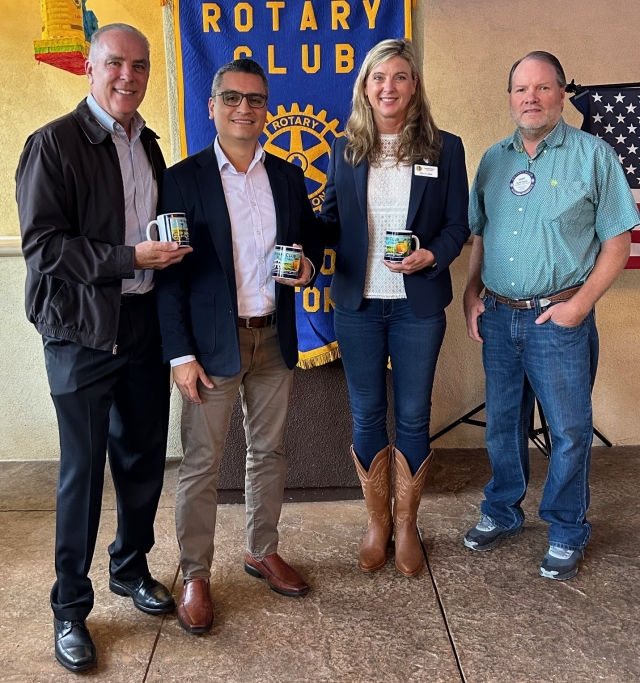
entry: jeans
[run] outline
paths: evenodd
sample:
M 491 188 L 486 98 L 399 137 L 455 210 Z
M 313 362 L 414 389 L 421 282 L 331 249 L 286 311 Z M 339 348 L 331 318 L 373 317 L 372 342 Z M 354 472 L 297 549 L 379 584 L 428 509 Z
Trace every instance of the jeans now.
M 412 312 L 406 299 L 364 299 L 359 309 L 355 311 L 336 305 L 334 312 L 334 325 L 346 375 L 354 424 L 353 435 L 354 449 L 364 467 L 368 469 L 376 454 L 390 444 L 386 426 L 387 402 L 387 360 L 391 358 L 396 426 L 396 447 L 406 458 L 414 474 L 430 453 L 430 438 L 429 434 L 432 390 L 437 359 L 446 328 L 446 319 L 444 311 L 426 318 L 418 318 Z
M 483 344 L 482 354 L 486 378 L 486 442 L 494 476 L 485 488 L 482 512 L 492 518 L 499 527 L 511 529 L 521 526 L 525 518 L 521 505 L 526 493 L 529 476 L 527 428 L 535 394 L 541 403 L 550 430 L 552 446 L 547 477 L 539 510 L 540 517 L 549 524 L 549 543 L 567 549 L 582 549 L 587 543 L 592 529 L 585 516 L 589 503 L 589 475 L 591 446 L 593 433 L 591 395 L 598 359 L 598 338 L 593 310 L 577 327 L 561 327 L 550 320 L 538 326 L 535 321 L 542 311 L 538 303 L 530 310 L 514 310 L 489 295 L 484 299 L 485 309 L 479 320 Z M 525 376 L 531 388 L 526 387 Z

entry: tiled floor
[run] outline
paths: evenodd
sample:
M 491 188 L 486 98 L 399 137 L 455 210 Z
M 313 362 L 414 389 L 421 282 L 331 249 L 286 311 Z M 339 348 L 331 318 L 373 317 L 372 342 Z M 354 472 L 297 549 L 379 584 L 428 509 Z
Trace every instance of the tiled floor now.
M 579 575 L 569 582 L 558 583 L 538 578 L 538 565 L 546 549 L 546 529 L 535 514 L 546 472 L 546 460 L 532 450 L 532 481 L 525 507 L 528 517 L 524 534 L 485 554 L 471 553 L 460 544 L 463 532 L 477 520 L 482 488 L 490 473 L 484 451 L 440 451 L 430 474 L 421 507 L 419 523 L 429 566 L 418 579 L 406 579 L 396 572 L 391 559 L 382 571 L 368 575 L 357 570 L 355 560 L 365 521 L 363 501 L 286 503 L 281 524 L 281 553 L 309 579 L 314 589 L 302 600 L 281 597 L 242 570 L 244 509 L 242 505 L 223 505 L 219 511 L 216 556 L 212 589 L 217 621 L 206 637 L 189 636 L 180 628 L 175 616 L 150 617 L 134 609 L 129 600 L 108 592 L 107 547 L 115 531 L 114 490 L 107 484 L 101 530 L 91 575 L 96 589 L 96 606 L 87 622 L 99 650 L 99 668 L 81 675 L 70 674 L 54 661 L 48 592 L 54 577 L 52 564 L 56 462 L 0 463 L 0 662 L 0 681 L 20 683 L 87 680 L 131 683 L 187 681 L 221 683 L 385 682 L 466 683 L 632 683 L 640 680 L 640 560 L 638 551 L 640 448 L 598 448 L 593 451 L 591 520 L 595 530 Z M 156 527 L 156 544 L 149 558 L 153 574 L 180 595 L 172 511 L 177 469 L 169 464 Z

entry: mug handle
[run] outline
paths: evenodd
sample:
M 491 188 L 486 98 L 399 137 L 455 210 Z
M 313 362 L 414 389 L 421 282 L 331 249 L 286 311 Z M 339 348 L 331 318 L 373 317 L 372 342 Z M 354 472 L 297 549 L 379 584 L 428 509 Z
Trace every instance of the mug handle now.
M 420 249 L 420 241 L 418 237 L 418 236 L 412 234 L 411 237 L 412 240 L 415 240 L 416 245 L 414 251 L 416 251 Z
M 151 226 L 155 225 L 158 229 L 159 232 L 159 228 L 158 221 L 156 220 L 152 220 L 152 221 L 148 223 L 146 230 L 146 236 L 147 240 L 152 241 L 156 241 L 151 237 L 150 230 Z

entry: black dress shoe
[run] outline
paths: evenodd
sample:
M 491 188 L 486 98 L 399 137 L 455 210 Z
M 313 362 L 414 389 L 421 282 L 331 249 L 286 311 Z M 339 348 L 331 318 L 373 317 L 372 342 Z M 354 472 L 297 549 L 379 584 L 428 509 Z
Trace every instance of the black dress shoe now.
M 60 621 L 54 617 L 55 655 L 58 662 L 70 671 L 77 672 L 87 670 L 95 667 L 97 663 L 97 652 L 84 621 Z
M 110 577 L 109 587 L 111 591 L 118 595 L 131 597 L 135 606 L 142 611 L 146 613 L 156 615 L 170 612 L 175 609 L 176 604 L 171 594 L 167 588 L 151 577 L 141 577 L 135 580 L 127 581 L 119 580 L 113 577 Z

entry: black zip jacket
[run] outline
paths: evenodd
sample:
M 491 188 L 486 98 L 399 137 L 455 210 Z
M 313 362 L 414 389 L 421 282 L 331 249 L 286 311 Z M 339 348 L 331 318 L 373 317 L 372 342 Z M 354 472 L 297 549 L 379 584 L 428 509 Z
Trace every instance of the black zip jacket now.
M 26 314 L 40 334 L 72 341 L 91 348 L 114 351 L 118 326 L 122 279 L 134 278 L 134 247 L 125 246 L 125 205 L 123 184 L 117 152 L 110 134 L 97 122 L 84 99 L 74 111 L 44 126 L 29 137 L 20 158 L 16 176 L 16 193 L 22 238 L 22 248 L 27 266 L 25 301 Z M 152 167 L 160 200 L 162 177 L 165 163 L 154 132 L 145 126 L 141 134 L 141 140 Z

